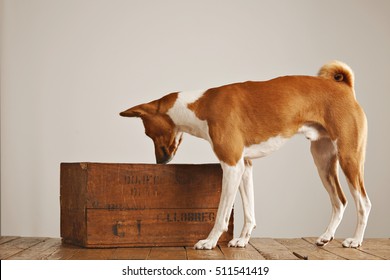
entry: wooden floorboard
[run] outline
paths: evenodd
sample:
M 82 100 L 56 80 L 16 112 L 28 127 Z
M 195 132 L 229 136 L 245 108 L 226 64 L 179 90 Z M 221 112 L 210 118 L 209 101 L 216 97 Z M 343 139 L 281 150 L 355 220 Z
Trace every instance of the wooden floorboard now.
M 327 251 L 322 248 L 324 247 L 318 247 L 318 246 L 307 241 L 301 238 L 294 239 L 274 239 L 283 245 L 296 256 L 300 256 L 304 259 L 313 260 L 341 260 L 346 259 L 342 257 Z
M 59 239 L 47 239 L 40 242 L 38 243 L 33 246 L 26 249 L 14 255 L 7 259 L 17 260 L 34 259 L 41 260 L 46 259 L 56 251 L 61 248 L 61 240 Z
M 251 244 L 247 244 L 246 248 L 237 248 L 227 247 L 227 245 L 221 245 L 220 248 L 225 258 L 225 259 L 232 260 L 265 260 L 265 259 Z
M 390 259 L 390 239 L 386 238 L 376 239 L 369 238 L 364 240 L 363 245 L 363 246 L 359 248 L 359 250 L 368 254 L 384 259 Z
M 21 252 L 30 248 L 31 247 L 48 239 L 49 238 L 47 238 L 46 238 L 24 237 L 26 238 L 19 238 L 13 239 L 0 245 L 0 259 L 7 259 Z
M 186 251 L 184 247 L 152 247 L 150 253 L 146 259 L 149 260 L 183 260 L 187 259 L 187 256 Z
M 318 247 L 323 250 L 338 256 L 345 259 L 354 260 L 373 260 L 384 259 L 365 252 L 359 249 L 344 248 L 342 245 L 342 240 L 336 239 L 323 247 Z M 314 245 L 315 245 L 316 238 L 310 237 L 309 238 L 305 238 L 303 239 Z
M 51 255 L 46 258 L 49 260 L 66 260 L 70 259 L 81 250 L 83 250 L 81 248 L 77 246 L 73 246 L 68 244 L 61 244 Z
M 225 244 L 218 245 L 214 250 L 196 250 L 192 247 L 157 247 L 135 248 L 119 248 L 89 249 L 62 243 L 60 238 L 42 238 L 30 237 L 2 236 L 0 239 L 0 260 L 7 260 L 126 260 L 251 260 L 297 260 L 301 259 L 318 260 L 390 260 L 390 238 L 365 239 L 362 247 L 357 249 L 347 248 L 343 248 L 340 239 L 336 239 L 325 246 L 319 247 L 315 245 L 316 238 L 310 237 L 288 239 L 284 238 L 252 238 L 246 248 L 230 248 Z
M 266 259 L 271 260 L 297 260 L 298 258 L 285 246 L 275 240 L 271 238 L 252 238 L 249 243 Z
M 19 238 L 21 237 L 13 236 L 0 236 L 0 244 L 3 244 Z
M 199 250 L 195 249 L 192 247 L 186 247 L 187 257 L 187 259 L 192 260 L 223 260 L 226 258 L 225 257 L 221 250 L 219 246 L 212 250 Z

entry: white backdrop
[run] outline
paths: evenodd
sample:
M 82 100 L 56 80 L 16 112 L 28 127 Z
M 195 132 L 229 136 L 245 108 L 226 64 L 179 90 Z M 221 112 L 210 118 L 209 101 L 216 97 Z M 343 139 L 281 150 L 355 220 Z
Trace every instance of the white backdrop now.
M 2 0 L 1 13 L 1 235 L 44 236 L 60 237 L 59 163 L 77 161 L 154 163 L 153 143 L 145 137 L 141 120 L 121 118 L 117 113 L 131 106 L 158 98 L 169 92 L 193 89 L 202 89 L 243 80 L 266 80 L 280 75 L 293 74 L 315 75 L 322 64 L 333 59 L 339 59 L 349 64 L 355 72 L 357 98 L 367 113 L 369 124 L 369 136 L 366 167 L 366 184 L 373 206 L 366 237 L 390 237 L 389 141 L 390 99 L 390 2 L 385 0 L 361 1 L 287 1 L 231 1 L 201 0 L 193 1 L 171 0 L 160 1 L 142 0 L 65 0 Z M 318 176 L 309 151 L 309 143 L 303 136 L 296 136 L 278 152 L 254 163 L 257 227 L 253 236 L 291 237 L 316 236 L 323 232 L 330 218 L 330 202 Z M 217 162 L 207 141 L 186 135 L 173 163 L 194 163 Z M 336 237 L 347 237 L 353 233 L 356 221 L 355 208 L 343 177 L 341 181 L 348 196 L 349 205 Z M 243 219 L 239 198 L 236 204 L 236 232 L 240 231 Z

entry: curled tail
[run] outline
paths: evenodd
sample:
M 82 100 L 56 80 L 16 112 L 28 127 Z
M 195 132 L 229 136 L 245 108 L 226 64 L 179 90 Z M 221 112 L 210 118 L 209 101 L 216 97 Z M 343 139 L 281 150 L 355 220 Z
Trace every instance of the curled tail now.
M 331 79 L 337 82 L 342 82 L 346 84 L 353 89 L 354 85 L 354 74 L 351 68 L 346 64 L 342 62 L 338 61 L 332 61 L 322 66 L 319 71 L 318 76 L 324 78 Z

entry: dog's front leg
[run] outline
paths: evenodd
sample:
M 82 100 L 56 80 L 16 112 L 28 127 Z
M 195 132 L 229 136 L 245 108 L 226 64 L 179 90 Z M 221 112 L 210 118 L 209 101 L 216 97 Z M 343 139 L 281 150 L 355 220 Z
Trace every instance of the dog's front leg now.
M 228 230 L 228 224 L 232 209 L 233 205 L 244 170 L 244 160 L 242 159 L 234 166 L 230 166 L 221 161 L 221 166 L 223 171 L 222 190 L 217 214 L 216 219 L 214 226 L 206 240 L 201 240 L 195 244 L 194 249 L 213 249 L 216 245 L 220 236 L 223 232 Z
M 244 247 L 248 244 L 251 234 L 253 230 L 256 226 L 254 206 L 254 199 L 253 176 L 253 171 L 252 162 L 249 160 L 245 160 L 245 170 L 243 174 L 241 183 L 239 188 L 241 196 L 244 213 L 244 224 L 240 236 L 231 240 L 228 245 L 230 247 Z

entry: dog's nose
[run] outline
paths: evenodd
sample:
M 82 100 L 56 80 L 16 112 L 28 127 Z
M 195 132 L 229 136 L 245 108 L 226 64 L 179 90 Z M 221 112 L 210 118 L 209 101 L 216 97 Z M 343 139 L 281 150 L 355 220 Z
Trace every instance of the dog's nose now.
M 170 155 L 166 155 L 162 158 L 156 158 L 156 163 L 159 164 L 165 164 L 169 163 L 172 159 L 174 157 L 168 156 Z

